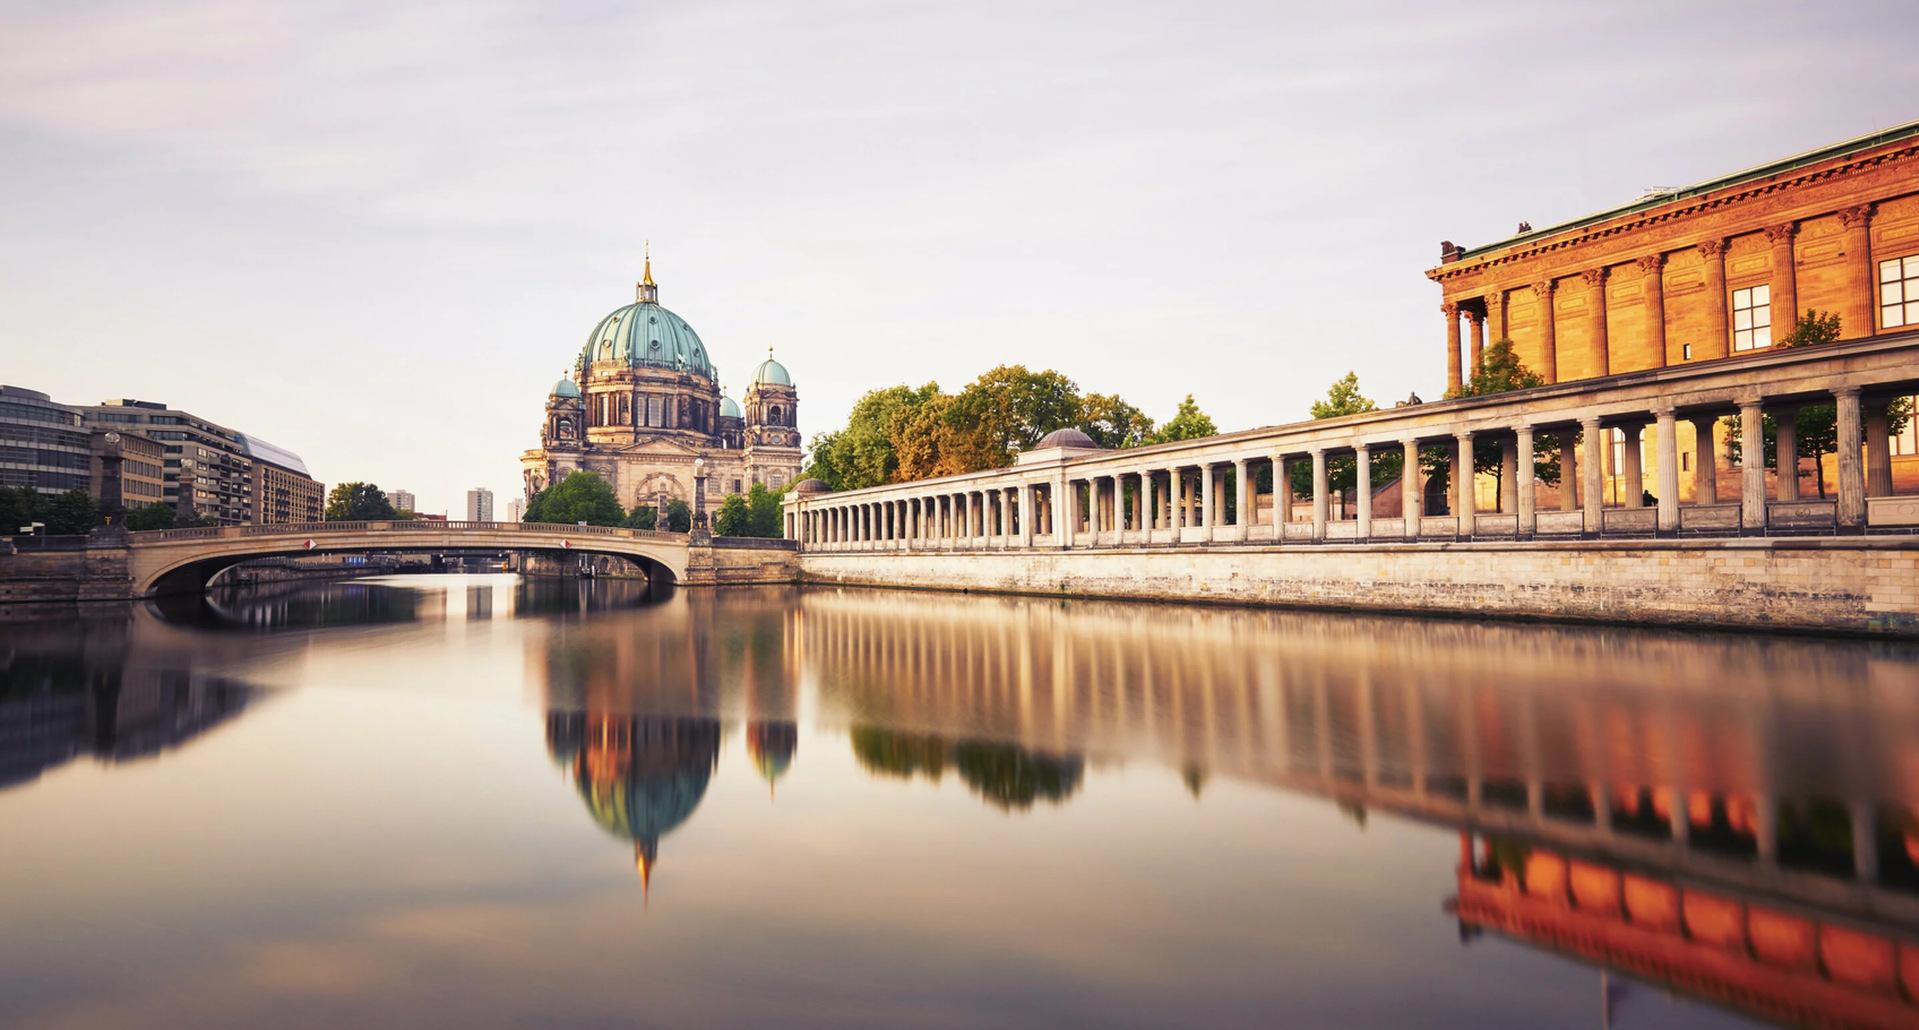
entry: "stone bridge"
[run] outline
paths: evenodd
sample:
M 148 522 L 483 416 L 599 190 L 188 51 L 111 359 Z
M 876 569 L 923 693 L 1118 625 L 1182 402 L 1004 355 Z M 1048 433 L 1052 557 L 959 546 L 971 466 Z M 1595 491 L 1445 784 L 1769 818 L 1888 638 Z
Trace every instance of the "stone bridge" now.
M 128 571 L 133 597 L 202 591 L 216 574 L 241 562 L 264 557 L 349 552 L 436 552 L 454 550 L 486 550 L 614 555 L 636 562 L 654 578 L 665 576 L 675 583 L 688 581 L 691 548 L 687 534 L 599 526 L 418 520 L 414 521 L 348 521 L 296 524 L 191 528 L 128 533 Z

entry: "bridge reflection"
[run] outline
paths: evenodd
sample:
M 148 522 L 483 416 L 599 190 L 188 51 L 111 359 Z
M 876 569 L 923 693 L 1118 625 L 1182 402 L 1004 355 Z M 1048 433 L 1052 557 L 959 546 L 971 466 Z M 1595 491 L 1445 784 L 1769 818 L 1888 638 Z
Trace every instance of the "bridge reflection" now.
M 1454 909 L 1467 929 L 1485 929 L 1774 1019 L 1797 1019 L 1821 1006 L 1867 1023 L 1919 1017 L 1919 707 L 1910 679 L 1919 651 L 1909 645 L 1511 625 L 857 591 L 703 592 L 617 620 L 587 622 L 538 645 L 550 709 L 598 718 L 689 717 L 745 723 L 755 766 L 785 770 L 795 757 L 791 747 L 767 764 L 761 751 L 798 721 L 846 735 L 859 768 L 876 777 L 960 782 L 986 803 L 1011 810 L 1070 802 L 1091 765 L 1148 760 L 1196 785 L 1219 779 L 1319 796 L 1357 813 L 1382 812 L 1448 829 L 1466 841 Z

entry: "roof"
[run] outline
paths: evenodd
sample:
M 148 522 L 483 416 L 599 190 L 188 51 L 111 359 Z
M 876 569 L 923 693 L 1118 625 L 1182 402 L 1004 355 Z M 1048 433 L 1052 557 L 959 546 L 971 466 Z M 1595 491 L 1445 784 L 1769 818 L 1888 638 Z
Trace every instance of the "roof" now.
M 297 454 L 241 432 L 238 436 L 238 441 L 243 451 L 248 457 L 287 469 L 303 475 L 310 475 L 303 461 Z
M 583 356 L 589 364 L 598 361 L 619 361 L 631 366 L 648 366 L 690 372 L 713 380 L 717 377 L 702 341 L 684 319 L 652 300 L 626 305 L 613 311 L 597 323 L 587 342 Z
M 1919 136 L 1919 121 L 1913 121 L 1735 172 L 1674 190 L 1662 192 L 1619 206 L 1465 250 L 1459 255 L 1460 259 L 1471 258 L 1525 241 L 1543 239 L 1563 232 L 1705 194 L 1739 184 L 1771 177 L 1784 172 Z

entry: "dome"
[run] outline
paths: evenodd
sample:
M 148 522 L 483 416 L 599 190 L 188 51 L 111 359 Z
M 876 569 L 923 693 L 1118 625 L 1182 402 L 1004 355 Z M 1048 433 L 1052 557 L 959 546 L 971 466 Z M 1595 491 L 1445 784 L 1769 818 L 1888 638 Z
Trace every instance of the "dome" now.
M 719 414 L 721 418 L 730 418 L 739 419 L 743 418 L 742 411 L 738 404 L 729 397 L 722 396 Z
M 796 483 L 791 487 L 791 491 L 800 494 L 811 494 L 831 492 L 831 488 L 819 478 L 807 478 Z
M 789 387 L 793 385 L 790 375 L 784 366 L 772 358 L 772 349 L 768 347 L 768 357 L 754 370 L 750 382 L 755 385 L 772 385 Z
M 679 316 L 650 299 L 616 309 L 601 320 L 590 335 L 583 353 L 586 363 L 620 361 L 631 367 L 647 367 L 686 371 L 715 380 L 716 374 L 703 343 L 691 327 Z
M 1078 428 L 1063 428 L 1052 431 L 1041 438 L 1034 449 L 1057 448 L 1101 449 L 1097 443 Z
M 566 398 L 578 398 L 582 395 L 577 385 L 569 378 L 563 378 L 554 384 L 550 392 L 550 396 Z

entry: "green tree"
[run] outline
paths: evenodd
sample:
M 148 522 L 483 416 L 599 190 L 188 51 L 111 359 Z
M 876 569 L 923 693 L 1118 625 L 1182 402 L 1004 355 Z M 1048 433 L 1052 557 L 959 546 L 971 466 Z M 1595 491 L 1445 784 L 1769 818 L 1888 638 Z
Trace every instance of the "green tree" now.
M 1842 323 L 1839 314 L 1808 309 L 1796 322 L 1792 330 L 1774 346 L 1780 348 L 1791 348 L 1820 345 L 1835 342 L 1841 337 Z
M 1374 401 L 1360 393 L 1356 372 L 1351 371 L 1330 385 L 1325 401 L 1314 401 L 1310 408 L 1310 415 L 1315 421 L 1375 411 L 1378 407 Z
M 87 490 L 73 489 L 55 495 L 46 502 L 42 519 L 46 524 L 45 532 L 51 535 L 76 535 L 88 533 L 99 523 L 99 509 Z
M 1193 397 L 1189 392 L 1178 405 L 1175 415 L 1150 436 L 1149 443 L 1162 443 L 1207 437 L 1217 435 L 1218 430 L 1213 420 L 1199 409 Z
M 1356 372 L 1351 371 L 1330 385 L 1325 399 L 1311 403 L 1309 414 L 1316 421 L 1377 411 L 1377 404 L 1360 391 Z M 1327 461 L 1328 489 L 1340 492 L 1342 497 L 1350 496 L 1356 488 L 1357 472 L 1356 458 L 1330 455 Z M 1399 477 L 1404 455 L 1387 448 L 1369 456 L 1369 484 L 1374 490 Z M 1289 469 L 1289 479 L 1296 498 L 1310 498 L 1314 489 L 1311 463 L 1298 462 Z
M 1472 377 L 1460 390 L 1459 397 L 1484 396 L 1545 385 L 1544 377 L 1528 369 L 1518 357 L 1511 339 L 1502 339 L 1493 342 L 1482 351 L 1480 362 Z
M 122 524 L 130 531 L 162 530 L 174 528 L 177 518 L 177 510 L 173 506 L 162 503 L 149 503 L 126 510 Z
M 36 491 L 27 487 L 12 488 L 0 486 L 0 536 L 9 536 L 19 534 L 21 528 L 39 519 L 43 505 Z
M 1142 411 L 1114 394 L 1087 393 L 1081 400 L 1079 428 L 1102 447 L 1113 449 L 1129 448 L 1143 445 L 1155 430 L 1154 421 Z
M 1080 420 L 1081 406 L 1078 387 L 1069 377 L 1050 369 L 1034 372 L 1018 364 L 998 366 L 984 373 L 958 394 L 961 414 L 975 423 L 986 436 L 988 445 L 1004 457 L 1000 464 L 1010 464 L 1012 454 L 1032 448 L 1040 438 L 1053 430 L 1075 426 Z
M 655 508 L 643 505 L 636 505 L 628 514 L 622 525 L 629 529 L 648 530 L 655 530 L 658 520 L 658 513 Z
M 803 476 L 821 480 L 834 490 L 860 489 L 898 480 L 899 459 L 894 448 L 894 426 L 940 392 L 936 382 L 916 388 L 901 385 L 868 391 L 852 406 L 845 428 L 815 435 Z
M 691 508 L 685 500 L 674 499 L 668 502 L 665 513 L 666 527 L 667 532 L 685 533 L 690 531 L 692 518 Z
M 712 530 L 717 536 L 747 536 L 751 514 L 746 497 L 740 494 L 734 493 L 725 497 L 713 515 Z
M 762 538 L 779 538 L 783 536 L 783 520 L 782 495 L 774 492 L 759 484 L 754 484 L 747 495 L 749 517 L 746 535 Z
M 377 485 L 364 482 L 338 483 L 329 493 L 325 508 L 325 520 L 330 521 L 375 521 L 396 520 L 399 516 Z
M 552 484 L 533 498 L 523 516 L 525 522 L 619 526 L 626 517 L 611 488 L 598 474 L 586 471 L 573 471 L 558 483 Z

